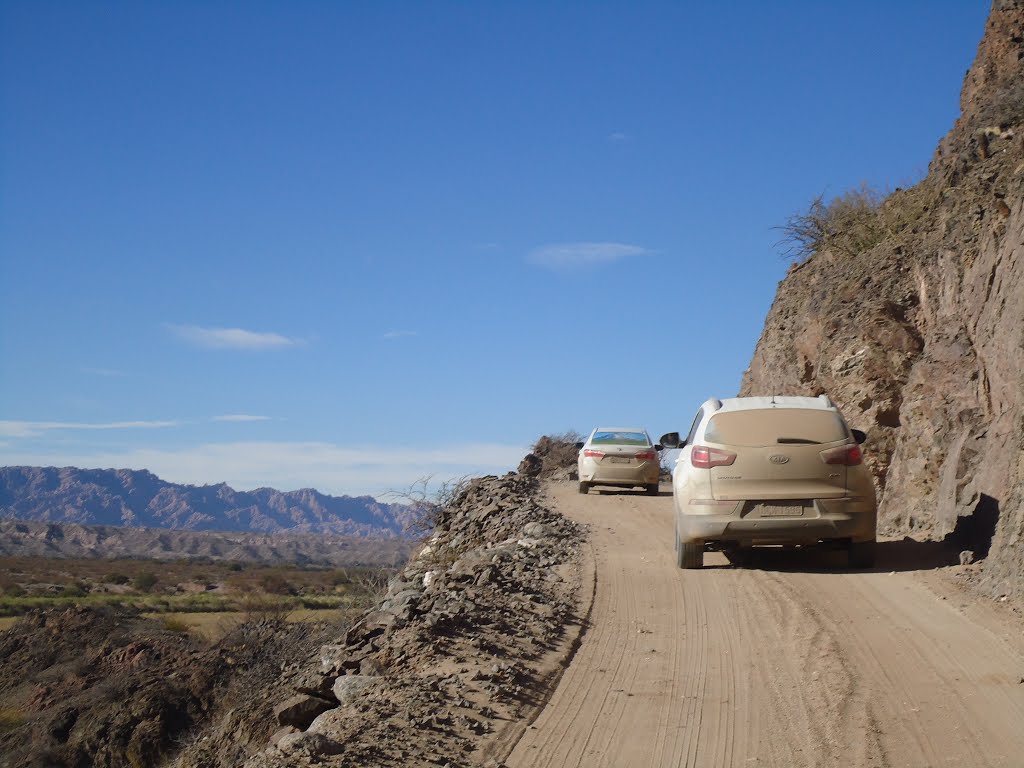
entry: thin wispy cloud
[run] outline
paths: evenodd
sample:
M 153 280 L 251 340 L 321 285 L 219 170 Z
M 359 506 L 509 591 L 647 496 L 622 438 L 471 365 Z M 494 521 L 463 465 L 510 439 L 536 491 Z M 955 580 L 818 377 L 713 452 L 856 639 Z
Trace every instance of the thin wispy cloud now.
M 648 255 L 654 253 L 649 249 L 635 245 L 612 242 L 578 242 L 547 245 L 536 249 L 528 254 L 527 259 L 530 263 L 550 269 L 574 269 L 613 263 L 629 257 Z
M 609 141 L 618 142 L 626 141 L 629 138 L 627 134 L 623 132 L 612 132 L 607 137 Z
M 389 340 L 418 336 L 418 332 L 410 330 L 392 330 L 383 334 L 383 338 Z
M 303 340 L 272 332 L 259 332 L 236 328 L 218 328 L 187 325 L 165 324 L 165 327 L 180 339 L 194 345 L 208 348 L 225 349 L 257 350 L 300 346 L 304 344 Z
M 244 414 L 227 414 L 223 415 L 215 416 L 210 419 L 215 422 L 257 422 L 271 420 L 268 416 Z
M 73 422 L 0 420 L 0 437 L 13 438 L 20 438 L 33 437 L 51 431 L 76 430 L 115 430 L 164 428 L 178 426 L 180 422 L 174 421 L 127 421 L 96 423 Z

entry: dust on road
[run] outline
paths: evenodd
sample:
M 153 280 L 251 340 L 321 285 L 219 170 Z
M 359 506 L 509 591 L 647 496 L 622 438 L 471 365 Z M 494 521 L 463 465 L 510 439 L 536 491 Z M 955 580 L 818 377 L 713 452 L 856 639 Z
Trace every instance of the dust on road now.
M 672 496 L 647 497 L 630 492 L 578 495 L 573 484 L 550 485 L 551 504 L 569 517 L 592 526 L 588 561 L 595 580 L 586 635 L 548 703 L 506 761 L 511 768 L 620 766 L 639 767 L 813 766 L 890 767 L 956 766 L 1020 768 L 1024 763 L 1024 637 L 1014 616 L 970 604 L 942 578 L 892 560 L 905 550 L 881 548 L 879 568 L 871 572 L 849 572 L 840 553 L 815 555 L 769 554 L 747 569 L 733 568 L 721 554 L 708 554 L 704 571 L 681 571 L 674 566 Z

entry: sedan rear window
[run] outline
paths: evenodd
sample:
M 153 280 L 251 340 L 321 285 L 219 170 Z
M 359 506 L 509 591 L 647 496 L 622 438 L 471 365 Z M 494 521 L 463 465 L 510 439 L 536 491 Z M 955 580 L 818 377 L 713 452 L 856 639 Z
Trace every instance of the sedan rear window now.
M 595 433 L 591 439 L 591 444 L 606 444 L 646 446 L 650 444 L 648 439 L 645 433 L 633 432 L 599 431 Z
M 705 432 L 705 440 L 709 442 L 744 447 L 758 447 L 782 444 L 821 444 L 841 441 L 850 436 L 843 419 L 836 412 L 805 409 L 783 409 L 779 408 L 722 412 L 712 417 Z

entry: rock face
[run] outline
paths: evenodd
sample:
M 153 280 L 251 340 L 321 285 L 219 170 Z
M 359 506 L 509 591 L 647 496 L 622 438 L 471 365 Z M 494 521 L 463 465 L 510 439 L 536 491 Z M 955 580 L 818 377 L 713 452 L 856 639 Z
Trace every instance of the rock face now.
M 199 530 L 280 532 L 285 531 L 371 536 L 401 534 L 406 506 L 380 503 L 371 497 L 327 496 L 309 488 L 285 493 L 267 487 L 241 493 L 224 484 L 209 486 L 192 486 L 167 483 L 148 471 L 41 467 L 1 467 L 0 472 L 0 517 L 47 522 Z
M 514 741 L 500 738 L 500 730 L 528 720 L 529 708 L 536 707 L 573 648 L 585 619 L 576 615 L 574 560 L 583 532 L 576 524 L 543 506 L 536 496 L 537 484 L 531 476 L 509 474 L 503 478 L 487 477 L 471 481 L 440 514 L 435 533 L 390 583 L 384 599 L 293 676 L 290 684 L 295 696 L 277 706 L 279 723 L 302 729 L 276 735 L 264 752 L 249 759 L 248 768 L 293 768 L 304 766 L 496 765 Z M 304 722 L 322 701 L 330 701 L 330 707 Z
M 1024 594 L 1024 0 L 995 0 L 975 62 L 962 86 L 961 117 L 939 146 L 925 180 L 912 189 L 896 191 L 881 206 L 887 220 L 900 222 L 877 245 L 855 254 L 821 251 L 793 267 L 780 286 L 741 388 L 741 395 L 828 393 L 841 407 L 852 425 L 869 432 L 867 451 L 880 495 L 880 524 L 885 532 L 953 538 L 987 562 L 982 583 L 992 594 Z

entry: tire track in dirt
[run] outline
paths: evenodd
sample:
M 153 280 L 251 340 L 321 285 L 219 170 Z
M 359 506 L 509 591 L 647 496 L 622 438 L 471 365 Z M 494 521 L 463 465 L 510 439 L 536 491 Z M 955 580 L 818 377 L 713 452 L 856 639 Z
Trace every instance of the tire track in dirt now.
M 595 587 L 588 631 L 544 710 L 522 736 L 506 763 L 511 768 L 581 766 L 686 766 L 690 768 L 742 766 L 886 768 L 965 765 L 1016 768 L 1024 767 L 1024 686 L 1015 681 L 1024 674 L 1024 637 L 972 623 L 912 573 L 859 573 L 830 568 L 836 561 L 772 556 L 752 569 L 732 568 L 721 555 L 708 554 L 704 571 L 681 571 L 673 564 L 671 498 L 622 493 L 578 495 L 568 484 L 549 488 L 556 509 L 591 526 Z

